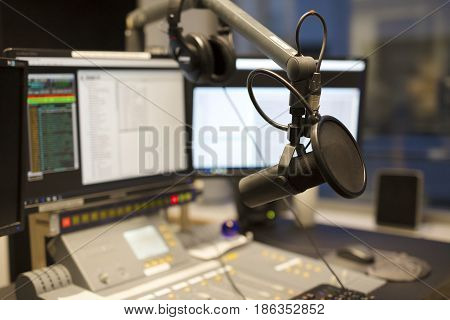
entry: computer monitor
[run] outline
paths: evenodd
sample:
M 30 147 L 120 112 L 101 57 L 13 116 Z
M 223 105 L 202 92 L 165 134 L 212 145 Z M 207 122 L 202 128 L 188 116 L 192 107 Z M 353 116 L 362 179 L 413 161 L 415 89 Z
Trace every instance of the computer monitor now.
M 142 190 L 147 196 L 151 195 L 150 189 L 162 189 L 178 180 L 177 174 L 186 172 L 189 167 L 189 160 L 185 150 L 185 105 L 183 77 L 175 62 L 167 58 L 152 59 L 110 58 L 95 58 L 90 54 L 89 58 L 77 57 L 21 57 L 29 63 L 27 110 L 27 140 L 24 147 L 27 175 L 24 191 L 26 213 L 58 210 L 82 206 L 97 200 L 103 201 L 114 198 L 109 192 L 120 190 L 120 194 L 124 195 Z
M 0 237 L 20 231 L 23 226 L 22 188 L 24 177 L 21 147 L 23 136 L 24 112 L 26 105 L 26 92 L 27 66 L 26 62 L 7 59 L 0 59 L 0 166 Z
M 187 101 L 191 112 L 189 117 L 192 122 L 192 167 L 202 175 L 243 175 L 261 168 L 277 164 L 285 146 L 288 142 L 286 133 L 267 124 L 251 103 L 246 86 L 246 79 L 250 71 L 260 67 L 283 73 L 273 61 L 266 59 L 237 59 L 237 73 L 225 86 L 194 85 L 187 83 Z M 364 93 L 366 62 L 357 60 L 324 60 L 321 68 L 323 89 L 322 87 L 320 114 L 333 116 L 342 121 L 358 141 L 360 134 L 360 123 Z M 292 118 L 289 112 L 289 91 L 272 80 L 262 76 L 255 81 L 254 93 L 260 105 L 266 113 L 280 123 L 288 124 Z
M 148 214 L 170 206 L 193 201 L 196 195 L 190 175 L 186 175 L 190 159 L 186 153 L 185 142 L 185 93 L 183 77 L 176 63 L 170 58 L 150 59 L 148 53 L 114 52 L 74 52 L 67 50 L 10 49 L 5 54 L 28 61 L 29 65 L 28 86 L 29 90 L 23 151 L 25 161 L 24 214 L 30 224 L 26 231 L 9 238 L 11 279 L 20 273 L 31 269 L 33 264 L 42 263 L 42 249 L 35 239 L 40 237 L 42 228 L 35 228 L 42 221 L 34 218 L 44 216 L 48 221 L 48 235 L 53 236 L 87 229 L 142 214 Z M 33 256 L 19 254 L 32 251 Z

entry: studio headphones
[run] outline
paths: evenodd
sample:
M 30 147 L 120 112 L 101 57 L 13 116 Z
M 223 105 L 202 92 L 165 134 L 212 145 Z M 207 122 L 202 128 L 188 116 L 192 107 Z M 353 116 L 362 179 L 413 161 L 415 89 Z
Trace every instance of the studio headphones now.
M 184 0 L 170 0 L 167 15 L 167 19 L 169 26 L 169 43 L 171 55 L 178 63 L 180 68 L 184 73 L 186 78 L 192 82 L 199 83 L 222 83 L 228 79 L 234 72 L 235 68 L 236 57 L 233 44 L 231 31 L 229 27 L 221 21 L 217 34 L 209 36 L 194 33 L 183 35 L 183 29 L 180 24 L 181 14 Z

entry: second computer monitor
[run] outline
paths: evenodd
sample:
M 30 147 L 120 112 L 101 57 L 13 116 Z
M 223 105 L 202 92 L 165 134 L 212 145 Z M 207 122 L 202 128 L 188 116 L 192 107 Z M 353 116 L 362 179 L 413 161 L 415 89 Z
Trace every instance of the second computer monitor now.
M 249 72 L 256 68 L 263 68 L 282 71 L 270 60 L 264 59 L 238 59 L 236 76 L 225 86 L 209 86 L 189 85 L 188 100 L 192 107 L 192 161 L 194 169 L 206 175 L 235 175 L 244 174 L 265 167 L 277 164 L 284 146 L 288 143 L 286 133 L 271 126 L 258 114 L 251 102 L 245 84 Z M 357 140 L 360 134 L 361 107 L 363 102 L 366 62 L 354 60 L 324 60 L 322 66 L 322 87 L 320 114 L 325 115 L 331 115 L 343 122 Z M 262 77 L 255 84 L 254 93 L 260 105 L 267 114 L 278 122 L 287 125 L 291 119 L 289 112 L 289 91 L 268 78 Z

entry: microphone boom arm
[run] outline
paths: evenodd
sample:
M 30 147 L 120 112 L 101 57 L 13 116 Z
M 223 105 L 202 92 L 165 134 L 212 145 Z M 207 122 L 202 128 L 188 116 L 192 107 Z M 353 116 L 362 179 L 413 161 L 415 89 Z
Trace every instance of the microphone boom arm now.
M 235 4 L 229 0 L 184 0 L 183 10 L 190 8 L 205 8 L 210 10 L 230 27 L 238 32 L 257 47 L 263 54 L 272 60 L 285 71 L 292 85 L 289 104 L 292 117 L 292 122 L 285 128 L 287 132 L 290 143 L 286 145 L 281 156 L 278 169 L 278 179 L 285 180 L 284 175 L 288 169 L 295 151 L 299 155 L 305 151 L 299 142 L 299 137 L 305 134 L 305 127 L 308 131 L 308 119 L 302 118 L 308 108 L 311 113 L 311 108 L 308 103 L 299 103 L 295 98 L 294 89 L 300 96 L 307 95 L 311 92 L 305 85 L 306 80 L 312 79 L 317 73 L 321 60 L 317 61 L 312 57 L 304 56 Z M 132 11 L 127 17 L 127 27 L 126 36 L 128 49 L 137 49 L 142 50 L 143 34 L 143 28 L 146 24 L 162 18 L 167 14 L 169 0 L 154 0 L 149 6 Z M 318 121 L 320 116 L 317 112 L 312 119 L 313 123 Z M 278 182 L 284 184 L 286 180 Z

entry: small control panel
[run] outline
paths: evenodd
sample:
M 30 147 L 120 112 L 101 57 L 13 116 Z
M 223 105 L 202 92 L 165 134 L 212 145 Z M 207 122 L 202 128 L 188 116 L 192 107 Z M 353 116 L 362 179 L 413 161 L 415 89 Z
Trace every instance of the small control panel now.
M 74 283 L 93 291 L 101 290 L 140 278 L 151 278 L 170 271 L 174 267 L 190 258 L 169 226 L 158 215 L 142 215 L 119 223 L 100 226 L 60 235 L 52 243 L 49 251 L 53 258 L 58 262 L 63 256 L 71 255 L 62 261 L 71 271 Z

